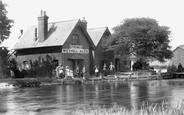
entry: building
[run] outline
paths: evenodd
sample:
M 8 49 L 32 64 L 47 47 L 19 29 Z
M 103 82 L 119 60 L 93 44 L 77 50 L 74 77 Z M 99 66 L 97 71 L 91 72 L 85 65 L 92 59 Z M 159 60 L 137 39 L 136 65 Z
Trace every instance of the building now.
M 130 64 L 130 60 L 129 56 L 122 56 L 113 51 L 108 51 L 103 47 L 104 39 L 107 39 L 109 35 L 111 35 L 110 31 L 109 31 L 108 27 L 104 27 L 87 29 L 87 22 L 84 17 L 83 20 L 78 19 L 65 21 L 56 22 L 48 23 L 49 16 L 48 18 L 45 11 L 41 11 L 41 13 L 38 17 L 38 25 L 29 26 L 25 32 L 21 31 L 21 35 L 17 43 L 15 44 L 14 49 L 16 52 L 18 62 L 24 65 L 29 63 L 30 61 L 34 61 L 40 59 L 44 59 L 48 55 L 54 59 L 57 64 L 62 63 L 64 67 L 68 66 L 75 70 L 78 66 L 81 70 L 84 66 L 91 76 L 94 72 L 94 67 L 97 63 L 100 67 L 101 71 L 103 66 L 106 62 L 107 70 L 111 62 L 113 62 L 116 71 L 129 71 L 131 67 Z
M 95 55 L 95 61 L 94 63 L 100 67 L 100 70 L 102 70 L 104 64 L 106 64 L 107 68 L 109 67 L 111 61 L 112 62 L 114 63 L 114 52 L 112 51 L 106 51 L 106 50 L 103 46 L 103 42 L 105 42 L 104 39 L 107 39 L 108 36 L 112 34 L 110 32 L 108 28 L 109 27 L 98 27 L 100 28 L 95 28 L 87 29 L 87 31 L 89 34 L 91 38 L 94 43 L 95 47 L 95 52 L 94 57 Z
M 41 13 L 39 17 L 38 18 L 38 25 L 29 26 L 25 33 L 22 32 L 22 34 L 18 42 L 15 44 L 14 49 L 16 50 L 17 60 L 20 63 L 29 62 L 29 60 L 38 60 L 38 58 L 45 58 L 46 54 L 52 57 L 56 60 L 58 64 L 62 63 L 64 67 L 67 66 L 71 67 L 74 69 L 78 66 L 81 68 L 85 66 L 86 67 L 86 71 L 90 74 L 93 72 L 91 68 L 93 68 L 94 54 L 95 45 L 94 44 L 86 30 L 87 24 L 88 23 L 84 20 L 81 21 L 80 19 L 72 20 L 57 22 L 48 23 L 48 19 L 49 17 L 47 16 L 45 11 L 41 11 Z
M 107 40 L 109 35 L 110 37 L 111 33 L 108 28 L 109 27 L 98 27 L 100 28 L 95 28 L 87 29 L 87 31 L 91 38 L 94 43 L 95 47 L 95 64 L 99 65 L 100 67 L 100 69 L 102 69 L 104 64 L 106 64 L 108 68 L 110 64 L 110 62 L 114 62 L 113 63 L 115 67 L 115 71 L 117 72 L 124 71 L 130 71 L 131 69 L 131 65 L 130 56 L 128 55 L 121 55 L 116 52 L 118 51 L 106 51 L 106 50 L 103 46 L 103 45 L 105 41 L 106 38 Z
M 180 62 L 182 65 L 183 67 L 184 65 L 184 59 L 183 61 L 184 57 L 184 45 L 181 45 L 179 46 L 175 49 L 173 51 L 173 57 L 170 61 L 170 65 L 175 65 L 177 68 Z

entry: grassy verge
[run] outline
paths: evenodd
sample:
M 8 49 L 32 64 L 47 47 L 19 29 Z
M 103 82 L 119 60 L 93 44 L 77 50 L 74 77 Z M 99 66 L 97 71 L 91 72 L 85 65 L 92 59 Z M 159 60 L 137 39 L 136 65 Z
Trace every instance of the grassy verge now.
M 179 104 L 179 106 L 175 107 L 173 107 L 167 103 L 165 102 L 164 102 L 160 104 L 153 104 L 143 103 L 140 108 L 141 109 L 131 109 L 131 110 L 124 108 L 126 107 L 119 106 L 116 104 L 115 104 L 110 108 L 106 108 L 105 106 L 89 105 L 82 105 L 73 112 L 72 111 L 72 115 L 184 115 L 184 103 Z

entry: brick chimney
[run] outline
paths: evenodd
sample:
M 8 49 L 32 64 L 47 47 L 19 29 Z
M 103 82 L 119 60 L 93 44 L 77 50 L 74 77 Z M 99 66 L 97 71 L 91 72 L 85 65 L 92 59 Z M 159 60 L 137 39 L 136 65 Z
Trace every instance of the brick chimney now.
M 38 18 L 38 42 L 42 42 L 46 39 L 47 35 L 48 27 L 48 18 L 49 18 L 46 14 L 46 12 L 41 10 L 41 13 L 39 17 Z
M 82 24 L 83 27 L 86 31 L 87 29 L 87 20 L 86 22 L 85 17 L 83 17 Z

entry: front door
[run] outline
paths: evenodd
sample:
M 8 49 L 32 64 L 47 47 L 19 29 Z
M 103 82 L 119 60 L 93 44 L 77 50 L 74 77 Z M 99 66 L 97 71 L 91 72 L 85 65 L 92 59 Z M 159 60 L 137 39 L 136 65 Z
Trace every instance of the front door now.
M 115 60 L 115 70 L 116 72 L 120 71 L 120 61 L 117 57 Z
M 72 66 L 73 71 L 74 69 L 75 71 L 78 66 L 80 70 L 82 69 L 83 65 L 83 60 L 75 59 L 72 61 L 73 68 Z

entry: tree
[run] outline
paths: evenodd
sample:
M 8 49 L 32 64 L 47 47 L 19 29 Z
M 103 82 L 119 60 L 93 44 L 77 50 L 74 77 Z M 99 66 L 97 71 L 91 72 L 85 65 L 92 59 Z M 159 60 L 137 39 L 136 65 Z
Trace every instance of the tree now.
M 7 68 L 8 62 L 6 56 L 7 58 L 8 52 L 8 51 L 6 47 L 0 47 L 0 77 L 4 77 L 8 75 L 9 72 Z
M 8 39 L 8 38 L 10 34 L 10 29 L 12 26 L 13 20 L 8 19 L 7 15 L 6 17 L 7 11 L 5 8 L 7 5 L 2 3 L 2 0 L 0 0 L 0 46 L 4 40 L 7 39 Z M 0 75 L 1 73 L 0 77 L 5 76 L 6 76 L 7 72 L 8 74 L 7 63 L 7 58 L 8 52 L 7 48 L 3 47 L 0 47 Z
M 8 5 L 2 3 L 2 1 L 0 0 L 0 45 L 6 38 L 7 40 L 10 34 L 10 29 L 12 26 L 13 20 L 9 19 L 8 18 L 6 15 L 8 13 L 5 7 Z
M 126 19 L 119 25 L 113 28 L 114 32 L 107 40 L 106 43 L 107 50 L 115 50 L 120 54 L 132 54 L 137 57 L 139 58 L 146 59 L 154 59 L 163 62 L 167 59 L 173 58 L 172 57 L 172 55 L 171 46 L 169 46 L 170 40 L 169 41 L 169 36 L 171 32 L 167 26 L 160 26 L 156 20 L 155 19 L 147 18 L 133 18 L 131 19 Z

